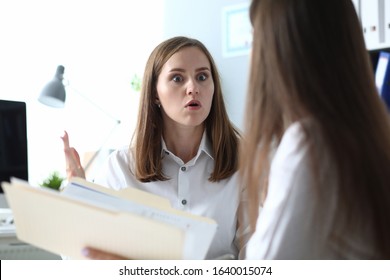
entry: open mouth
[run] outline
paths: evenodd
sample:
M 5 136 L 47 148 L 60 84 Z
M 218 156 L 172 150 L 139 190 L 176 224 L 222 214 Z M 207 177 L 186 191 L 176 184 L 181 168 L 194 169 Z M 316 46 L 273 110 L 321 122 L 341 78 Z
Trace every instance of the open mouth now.
M 194 108 L 199 107 L 201 106 L 200 102 L 196 100 L 192 100 L 188 102 L 185 107 L 190 107 Z

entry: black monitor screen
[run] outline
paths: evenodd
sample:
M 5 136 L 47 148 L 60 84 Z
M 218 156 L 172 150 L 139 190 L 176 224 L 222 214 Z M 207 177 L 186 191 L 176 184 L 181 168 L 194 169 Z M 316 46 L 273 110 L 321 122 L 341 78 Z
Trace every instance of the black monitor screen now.
M 15 177 L 28 180 L 28 169 L 27 146 L 27 135 L 26 112 L 26 103 L 21 101 L 0 100 L 0 182 L 5 181 L 9 181 L 11 177 Z M 0 191 L 3 192 L 3 191 L 0 185 Z

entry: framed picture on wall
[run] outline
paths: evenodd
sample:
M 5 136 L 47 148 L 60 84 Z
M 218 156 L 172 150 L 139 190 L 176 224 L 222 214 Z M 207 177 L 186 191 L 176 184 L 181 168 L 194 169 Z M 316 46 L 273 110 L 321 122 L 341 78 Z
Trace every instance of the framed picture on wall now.
M 231 57 L 249 54 L 252 44 L 252 28 L 249 17 L 249 3 L 245 3 L 237 5 L 229 6 L 222 9 L 222 53 L 224 57 Z

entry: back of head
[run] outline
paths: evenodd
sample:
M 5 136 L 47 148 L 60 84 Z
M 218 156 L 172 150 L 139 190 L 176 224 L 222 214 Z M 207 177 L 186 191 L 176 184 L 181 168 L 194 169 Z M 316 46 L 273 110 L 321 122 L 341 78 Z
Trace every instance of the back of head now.
M 388 177 L 390 170 L 390 131 L 389 118 L 384 105 L 376 91 L 370 60 L 365 45 L 360 24 L 352 0 L 253 0 L 250 10 L 250 16 L 254 32 L 254 37 L 251 61 L 251 70 L 247 101 L 246 140 L 242 160 L 244 178 L 249 186 L 254 185 L 257 177 L 267 178 L 269 169 L 268 156 L 272 140 L 280 140 L 286 127 L 292 123 L 307 118 L 313 119 L 318 125 L 339 174 L 339 210 L 345 214 L 342 219 L 355 223 L 371 221 L 375 231 L 379 256 L 390 257 L 390 241 L 384 236 L 390 233 L 390 225 L 385 221 L 390 219 L 390 191 Z M 306 138 L 310 145 L 310 131 L 306 130 Z M 250 166 L 258 166 L 252 172 Z M 358 218 L 353 217 L 355 213 L 360 213 Z M 253 155 L 257 155 L 257 159 L 252 159 Z
M 307 114 L 318 114 L 320 118 L 339 117 L 334 114 L 343 114 L 344 110 L 352 111 L 354 107 L 351 102 L 365 103 L 375 88 L 373 82 L 373 74 L 370 67 L 370 61 L 365 46 L 359 22 L 352 1 L 348 0 L 322 0 L 318 1 L 300 0 L 261 0 L 253 2 L 251 10 L 251 18 L 254 25 L 254 35 L 253 58 L 262 64 L 256 64 L 251 68 L 255 72 L 262 71 L 267 76 L 262 81 L 268 90 L 273 91 L 278 95 L 273 98 L 277 99 L 286 115 L 293 121 Z M 355 91 L 360 91 L 364 94 L 355 95 Z M 344 121 L 353 122 L 352 117 Z M 337 103 L 341 106 L 336 108 Z

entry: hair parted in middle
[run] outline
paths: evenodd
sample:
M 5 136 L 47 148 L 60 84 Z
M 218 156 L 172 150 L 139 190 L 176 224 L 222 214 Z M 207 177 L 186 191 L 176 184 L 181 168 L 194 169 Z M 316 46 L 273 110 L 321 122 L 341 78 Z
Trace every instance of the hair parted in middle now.
M 142 83 L 137 125 L 135 131 L 133 140 L 135 151 L 135 168 L 134 172 L 137 179 L 142 182 L 165 180 L 169 179 L 162 173 L 162 138 L 164 126 L 161 110 L 156 102 L 157 98 L 157 81 L 164 65 L 174 54 L 185 48 L 191 47 L 195 47 L 201 50 L 209 60 L 214 87 L 214 93 L 210 112 L 204 123 L 207 135 L 212 144 L 213 154 L 215 162 L 214 169 L 209 179 L 211 181 L 218 181 L 229 177 L 238 169 L 238 143 L 239 133 L 230 121 L 225 106 L 221 86 L 220 77 L 215 63 L 212 56 L 203 43 L 196 39 L 180 36 L 163 41 L 152 52 L 146 64 Z

